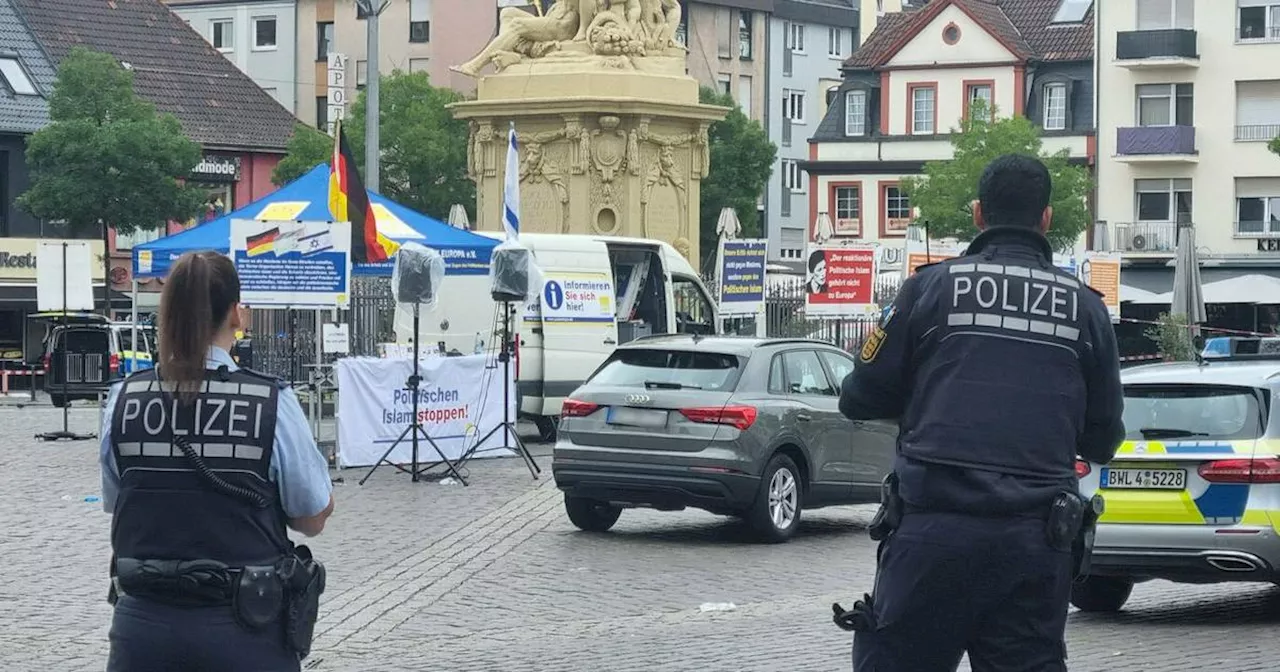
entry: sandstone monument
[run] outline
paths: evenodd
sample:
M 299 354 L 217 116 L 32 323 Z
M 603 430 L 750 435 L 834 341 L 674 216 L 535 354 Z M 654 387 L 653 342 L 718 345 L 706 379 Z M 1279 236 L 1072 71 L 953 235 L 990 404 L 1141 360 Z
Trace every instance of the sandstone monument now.
M 725 116 L 725 108 L 698 104 L 698 83 L 685 73 L 685 50 L 673 38 L 681 17 L 677 0 L 560 0 L 542 17 L 514 7 L 502 10 L 498 36 L 470 61 L 453 69 L 478 78 L 477 99 L 454 105 L 455 116 L 471 121 L 467 169 L 477 185 L 477 227 L 500 232 L 507 133 L 513 122 L 517 131 L 521 193 L 521 230 L 527 232 L 582 233 L 651 238 L 667 241 L 697 264 L 700 181 L 709 168 L 709 125 Z M 480 74 L 489 65 L 493 74 Z

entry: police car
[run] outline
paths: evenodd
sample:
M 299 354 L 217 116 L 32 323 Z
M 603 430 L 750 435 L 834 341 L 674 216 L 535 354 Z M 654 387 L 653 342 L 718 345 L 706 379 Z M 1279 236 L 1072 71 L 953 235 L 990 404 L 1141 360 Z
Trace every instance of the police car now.
M 1089 576 L 1073 586 L 1072 603 L 1083 611 L 1117 611 L 1123 607 L 1135 583 L 1156 578 L 1189 583 L 1244 581 L 1280 583 L 1280 405 L 1272 402 L 1280 390 L 1280 338 L 1209 338 L 1198 362 L 1164 363 L 1136 367 L 1123 372 L 1126 439 L 1108 465 L 1076 464 L 1083 495 L 1101 494 L 1106 508 L 1099 522 Z

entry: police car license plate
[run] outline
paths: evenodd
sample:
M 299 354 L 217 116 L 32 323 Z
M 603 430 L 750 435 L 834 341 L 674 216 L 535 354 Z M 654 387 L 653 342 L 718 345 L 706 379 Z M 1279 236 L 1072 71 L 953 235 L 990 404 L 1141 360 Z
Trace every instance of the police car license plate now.
M 605 419 L 608 424 L 655 428 L 665 427 L 667 420 L 667 412 L 662 410 L 640 409 L 625 407 L 610 406 Z
M 1186 469 L 1143 469 L 1107 468 L 1102 470 L 1100 476 L 1102 487 L 1110 489 L 1139 489 L 1182 490 L 1186 488 Z

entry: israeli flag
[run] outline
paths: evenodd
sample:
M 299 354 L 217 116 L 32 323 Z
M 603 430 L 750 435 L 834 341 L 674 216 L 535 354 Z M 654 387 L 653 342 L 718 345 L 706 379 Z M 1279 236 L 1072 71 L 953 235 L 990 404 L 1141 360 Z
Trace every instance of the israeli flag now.
M 519 163 L 516 133 L 514 122 L 512 121 L 509 132 L 508 151 L 506 161 L 503 200 L 503 224 L 508 240 L 517 240 L 519 235 L 519 213 L 520 209 L 519 190 Z

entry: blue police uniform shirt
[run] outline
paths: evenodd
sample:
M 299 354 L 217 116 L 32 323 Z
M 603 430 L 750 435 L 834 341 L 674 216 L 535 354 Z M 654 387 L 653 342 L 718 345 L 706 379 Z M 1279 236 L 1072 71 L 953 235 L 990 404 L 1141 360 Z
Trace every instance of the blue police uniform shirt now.
M 288 518 L 302 518 L 317 515 L 327 507 L 331 496 L 332 486 L 327 463 L 316 445 L 307 420 L 296 394 L 290 387 L 280 391 L 278 404 L 276 428 L 269 471 L 270 480 L 277 484 L 284 510 Z M 102 496 L 104 512 L 113 513 L 116 497 L 120 488 L 120 478 L 111 445 L 111 427 L 114 408 L 121 385 L 118 383 L 112 386 L 107 400 L 101 434 L 100 462 L 102 467 Z M 215 369 L 224 365 L 233 372 L 239 368 L 228 352 L 220 348 L 212 347 L 206 362 L 207 369 Z

